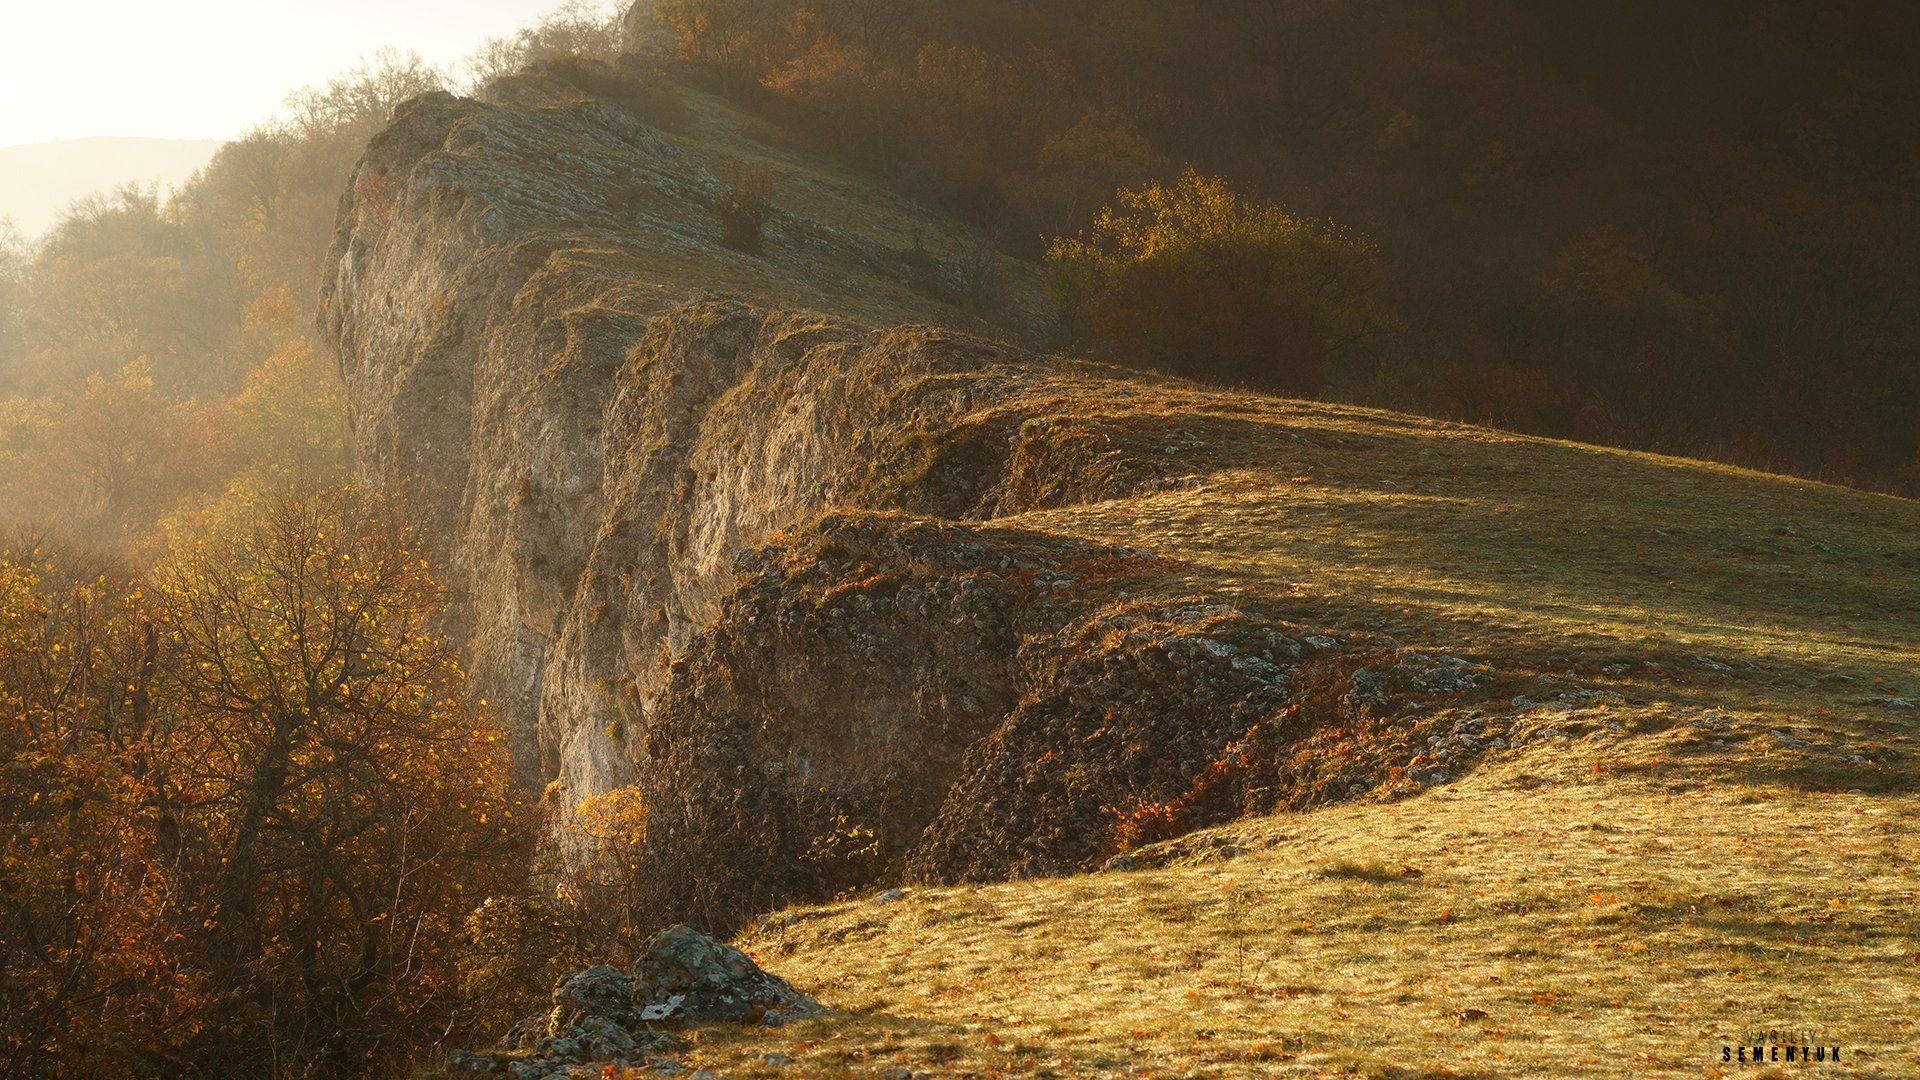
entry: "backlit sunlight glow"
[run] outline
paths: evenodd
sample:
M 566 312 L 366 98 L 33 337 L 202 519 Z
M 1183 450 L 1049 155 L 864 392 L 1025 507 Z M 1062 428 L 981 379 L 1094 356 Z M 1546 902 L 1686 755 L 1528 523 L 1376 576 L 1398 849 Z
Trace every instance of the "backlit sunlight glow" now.
M 453 66 L 490 36 L 510 36 L 559 4 L 556 0 L 219 0 L 190 6 L 109 0 L 97 4 L 8 2 L 0 54 L 0 146 L 105 135 L 206 139 L 231 139 L 278 111 L 288 92 L 329 79 L 383 46 L 416 51 L 431 65 Z

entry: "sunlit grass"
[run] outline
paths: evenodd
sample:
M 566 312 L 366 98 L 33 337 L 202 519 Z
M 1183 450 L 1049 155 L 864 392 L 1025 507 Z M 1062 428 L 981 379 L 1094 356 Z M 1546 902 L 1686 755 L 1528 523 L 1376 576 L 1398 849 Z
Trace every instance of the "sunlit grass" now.
M 1045 1075 L 1474 1077 L 1724 1075 L 1720 1047 L 1755 1029 L 1815 1030 L 1847 1051 L 1842 1073 L 1920 1076 L 1920 929 L 1916 929 L 1915 715 L 1884 700 L 1920 692 L 1920 504 L 1729 468 L 1532 439 L 1361 410 L 1216 395 L 1202 447 L 1180 449 L 1196 475 L 1166 491 L 1020 515 L 1020 525 L 1135 544 L 1189 567 L 1169 591 L 1255 594 L 1311 627 L 1470 656 L 1505 673 L 1557 676 L 1619 696 L 1566 712 L 1515 716 L 1516 732 L 1559 731 L 1490 755 L 1461 782 L 1420 794 L 1241 822 L 1213 831 L 1249 853 L 1227 860 L 1192 836 L 1142 856 L 1160 868 L 963 889 L 919 889 L 894 906 L 860 901 L 787 913 L 747 940 L 762 960 L 845 1014 L 768 1034 L 707 1033 L 698 1060 L 728 1075 L 773 1075 L 757 1058 L 772 1049 L 794 1058 L 782 1075 L 876 1075 L 898 1066 L 935 1075 Z M 1155 387 L 1112 401 L 1089 389 L 1081 407 L 1193 427 L 1194 398 Z
M 1223 831 L 1253 851 L 1230 861 L 960 890 L 922 889 L 894 906 L 861 901 L 792 913 L 795 920 L 749 939 L 760 959 L 850 1015 L 751 1038 L 708 1040 L 700 1060 L 728 1074 L 756 1075 L 753 1061 L 772 1047 L 792 1056 L 803 1075 L 875 1070 L 894 1063 L 940 1075 L 1040 1075 L 1139 1071 L 1146 1075 L 1595 1076 L 1716 1075 L 1721 1046 L 1754 1028 L 1816 1029 L 1847 1048 L 1853 1069 L 1912 1076 L 1920 952 L 1913 921 L 1916 802 L 1854 795 L 1785 795 L 1754 801 L 1726 788 L 1670 797 L 1644 783 L 1611 779 L 1524 789 L 1508 783 L 1527 762 L 1515 762 L 1447 791 L 1396 804 L 1353 806 L 1243 823 Z

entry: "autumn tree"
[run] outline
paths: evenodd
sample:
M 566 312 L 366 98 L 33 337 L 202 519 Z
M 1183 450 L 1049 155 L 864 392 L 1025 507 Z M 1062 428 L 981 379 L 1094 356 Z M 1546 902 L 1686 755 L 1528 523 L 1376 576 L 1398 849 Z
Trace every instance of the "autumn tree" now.
M 1542 331 L 1551 335 L 1556 383 L 1578 388 L 1589 403 L 1595 437 L 1643 444 L 1674 428 L 1702 399 L 1703 357 L 1724 352 L 1714 313 L 1668 278 L 1645 252 L 1611 229 L 1602 228 L 1565 246 L 1548 272 L 1544 292 L 1550 303 L 1542 320 Z
M 870 161 L 883 172 L 891 170 L 894 162 L 894 128 L 900 109 L 888 91 L 897 89 L 898 79 L 879 64 L 863 46 L 825 34 L 811 42 L 805 50 L 763 77 L 764 84 L 778 95 L 791 113 L 812 129 L 826 134 L 840 151 L 858 160 Z
M 386 123 L 395 108 L 402 102 L 428 92 L 445 88 L 445 76 L 416 53 L 384 47 L 351 69 L 328 81 L 325 85 L 304 88 L 288 96 L 291 129 L 307 139 L 346 131 L 370 134 Z
M 437 76 L 413 57 L 393 53 L 300 97 L 293 121 L 269 124 L 225 146 L 199 175 L 164 202 L 150 189 L 132 187 L 78 201 L 39 245 L 0 241 L 0 459 L 0 524 L 30 525 L 65 542 L 135 549 L 147 541 L 157 520 L 187 500 L 216 494 L 227 485 L 299 476 L 311 479 L 342 466 L 343 401 L 338 371 L 320 358 L 311 338 L 313 287 L 332 229 L 341 188 L 366 139 L 401 97 L 434 85 Z
M 632 953 L 652 931 L 643 886 L 646 870 L 643 859 L 649 811 L 644 796 L 637 787 L 624 786 L 591 796 L 575 807 L 562 838 L 576 849 L 571 854 L 571 892 L 576 893 L 581 920 L 590 923 L 589 933 L 593 939 L 611 945 L 617 954 Z
M 572 0 L 545 15 L 541 21 L 508 37 L 490 37 L 466 60 L 465 67 L 469 87 L 475 90 L 498 78 L 519 72 L 538 62 L 593 60 L 610 61 L 620 56 L 623 32 L 621 18 L 608 16 L 596 6 L 580 0 Z
M 307 338 L 295 336 L 276 348 L 249 375 L 226 409 L 231 455 L 239 463 L 243 477 L 277 480 L 283 482 L 310 482 L 342 473 L 347 459 L 345 409 L 335 369 Z
M 769 0 L 658 0 L 642 12 L 637 5 L 628 18 L 629 34 L 646 39 L 662 36 L 674 54 L 715 79 L 727 92 L 749 82 L 765 69 L 770 52 L 778 47 L 783 35 L 781 6 Z
M 245 510 L 242 520 L 178 543 L 155 579 L 160 624 L 178 659 L 183 724 L 174 777 L 204 842 L 206 960 L 230 979 L 230 1018 L 287 1048 L 342 1068 L 363 1068 L 390 1048 L 396 1032 L 425 1022 L 452 987 L 446 944 L 514 839 L 512 806 L 496 731 L 466 706 L 459 670 L 434 637 L 438 595 L 414 539 L 392 516 L 339 490 L 317 489 L 280 496 Z
M 591 964 L 631 962 L 656 929 L 645 885 L 648 870 L 643 857 L 649 808 L 638 787 L 624 786 L 585 798 L 549 830 L 525 889 L 488 897 L 466 920 L 459 958 L 464 999 L 483 1018 L 482 1027 L 503 1028 L 524 1016 L 525 1004 L 547 994 L 560 974 Z
M 1 1046 L 41 1075 L 254 1074 L 278 1065 L 330 1076 L 398 1070 L 458 1016 L 454 953 L 468 909 L 514 876 L 527 817 L 511 793 L 497 730 L 467 700 L 458 668 L 434 637 L 439 597 L 411 534 L 381 505 L 337 488 L 297 488 L 239 501 L 173 525 L 170 550 L 149 580 L 95 578 L 82 585 L 50 586 L 34 560 L 0 565 L 0 872 L 0 914 L 9 930 L 0 946 Z
M 133 1069 L 183 1072 L 190 1064 L 177 1037 L 206 1003 L 205 988 L 179 948 L 185 881 L 168 871 L 173 834 L 157 828 L 151 777 L 163 739 L 153 693 L 163 680 L 141 593 L 123 578 L 72 572 L 31 548 L 0 551 L 0 1076 L 124 1075 Z
M 1112 110 L 1091 109 L 1070 127 L 1047 139 L 1038 154 L 1033 171 L 1015 186 L 1017 204 L 1029 220 L 1050 236 L 1070 233 L 1089 220 L 1119 190 L 1136 187 L 1170 170 L 1169 162 L 1135 128 L 1124 115 Z
M 714 211 L 722 226 L 722 241 L 729 248 L 758 255 L 762 248 L 762 230 L 774 212 L 772 175 L 764 166 L 749 166 L 734 160 L 723 164 L 720 177 L 720 189 L 715 197 Z
M 0 402 L 0 463 L 7 466 L 0 474 L 0 517 L 16 525 L 54 526 L 67 541 L 93 546 L 126 546 L 137 542 L 177 500 L 207 491 L 220 471 L 223 443 L 213 418 L 198 406 L 170 398 L 156 388 L 149 364 L 142 358 L 111 374 L 89 376 L 73 399 L 16 399 Z
M 25 272 L 29 259 L 27 244 L 9 218 L 0 217 L 0 387 L 6 387 L 12 369 L 24 348 L 21 332 L 21 320 L 26 294 Z
M 197 381 L 194 362 L 203 349 L 217 341 L 230 315 L 210 300 L 194 266 L 188 261 L 176 226 L 153 191 L 129 185 L 110 195 L 78 199 L 36 249 L 31 262 L 20 273 L 23 289 L 18 333 L 22 354 L 15 367 L 15 384 L 68 390 L 89 376 L 111 372 L 144 357 L 160 384 L 175 392 L 192 391 Z

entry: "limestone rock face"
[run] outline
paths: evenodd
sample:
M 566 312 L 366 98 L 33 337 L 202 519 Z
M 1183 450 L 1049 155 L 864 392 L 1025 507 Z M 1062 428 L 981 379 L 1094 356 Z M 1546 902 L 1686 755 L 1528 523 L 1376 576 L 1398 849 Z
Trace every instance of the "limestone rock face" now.
M 1059 511 L 1170 499 L 1292 438 L 1275 404 L 1025 351 L 1039 305 L 1031 271 L 1007 264 L 991 321 L 907 289 L 903 253 L 930 216 L 878 189 L 751 144 L 738 117 L 696 95 L 689 129 L 665 136 L 623 110 L 522 80 L 484 103 L 435 94 L 413 102 L 369 148 L 346 196 L 323 290 L 322 332 L 335 346 L 349 392 L 358 469 L 369 482 L 401 491 L 435 538 L 475 693 L 490 699 L 514 734 L 516 762 L 565 808 L 595 791 L 637 783 L 647 800 L 648 899 L 661 919 L 723 926 L 792 898 L 827 896 L 894 871 L 919 880 L 978 879 L 1096 867 L 1114 852 L 1117 812 L 1205 795 L 1207 814 L 1234 812 L 1278 797 L 1246 780 L 1216 778 L 1222 754 L 1293 737 L 1304 720 L 1281 721 L 1304 670 L 1369 644 L 1320 636 L 1230 582 L 1104 534 L 1077 534 Z M 710 208 L 721 159 L 756 153 L 774 175 L 776 212 L 758 257 L 724 249 Z M 965 239 L 933 222 L 931 251 L 951 251 Z
M 921 372 L 969 363 L 931 358 L 927 335 L 879 341 L 816 316 L 776 315 L 721 301 L 669 312 L 709 288 L 857 313 L 957 317 L 896 281 L 898 253 L 885 239 L 784 212 L 770 222 L 766 258 L 721 248 L 709 207 L 720 185 L 697 151 L 684 152 L 622 109 L 509 88 L 513 104 L 485 104 L 440 94 L 413 101 L 371 145 L 348 190 L 322 293 L 321 332 L 335 344 L 350 394 L 357 467 L 374 484 L 406 492 L 439 541 L 475 681 L 515 727 L 520 765 L 558 779 L 568 797 L 603 789 L 631 776 L 620 732 L 644 714 L 670 654 L 709 617 L 734 551 L 826 504 L 838 475 L 864 451 L 856 424 L 888 406 L 851 381 L 855 368 L 916 361 Z M 829 213 L 852 198 L 807 174 L 782 178 Z M 952 393 L 902 404 L 942 410 Z

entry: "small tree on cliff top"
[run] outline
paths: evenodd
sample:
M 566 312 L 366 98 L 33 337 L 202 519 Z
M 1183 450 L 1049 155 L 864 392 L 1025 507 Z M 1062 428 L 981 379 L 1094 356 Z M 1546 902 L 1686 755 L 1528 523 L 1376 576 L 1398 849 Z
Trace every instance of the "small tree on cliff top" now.
M 1240 197 L 1223 180 L 1188 171 L 1172 184 L 1153 182 L 1118 193 L 1085 234 L 1055 239 L 1048 253 L 1051 289 L 1071 328 L 1094 350 L 1113 359 L 1209 381 L 1304 393 L 1318 389 L 1331 361 L 1381 329 L 1372 298 L 1372 245 L 1336 224 L 1299 218 L 1273 203 Z
M 723 243 L 734 250 L 757 254 L 762 250 L 762 231 L 772 212 L 773 179 L 765 166 L 743 164 L 736 161 L 729 161 L 723 166 L 720 178 L 722 187 L 715 200 L 715 212 L 721 222 Z

